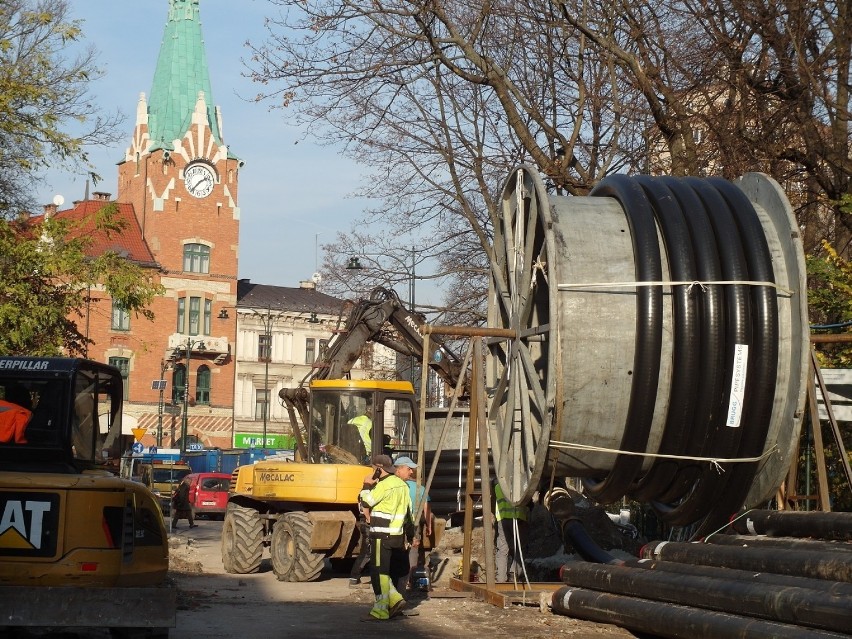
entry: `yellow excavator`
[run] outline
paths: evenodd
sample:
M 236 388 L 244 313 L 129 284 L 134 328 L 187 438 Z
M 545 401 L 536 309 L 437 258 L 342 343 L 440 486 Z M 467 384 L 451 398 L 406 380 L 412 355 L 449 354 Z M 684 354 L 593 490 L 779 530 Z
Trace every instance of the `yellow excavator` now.
M 326 558 L 342 564 L 357 556 L 362 541 L 357 530 L 358 496 L 369 469 L 370 456 L 378 454 L 406 455 L 416 460 L 419 435 L 417 402 L 412 384 L 407 381 L 352 380 L 347 377 L 367 341 L 381 343 L 405 355 L 422 358 L 424 317 L 406 309 L 394 291 L 379 287 L 352 308 L 343 331 L 336 335 L 309 374 L 296 388 L 284 389 L 278 394 L 288 410 L 297 440 L 297 462 L 272 459 L 235 469 L 222 534 L 222 560 L 227 572 L 241 574 L 257 572 L 267 548 L 277 577 L 281 581 L 309 581 L 318 578 Z M 430 341 L 428 364 L 453 388 L 459 377 L 462 363 L 440 340 Z M 427 549 L 438 542 L 442 529 L 439 522 L 431 538 L 423 541 Z
M 141 484 L 116 477 L 122 451 L 133 439 L 121 435 L 123 379 L 116 368 L 80 358 L 0 357 L 0 457 L 0 635 L 7 636 L 16 627 L 108 627 L 116 637 L 131 632 L 136 636 L 167 637 L 176 620 L 176 589 L 165 584 L 168 567 L 167 529 L 153 494 Z

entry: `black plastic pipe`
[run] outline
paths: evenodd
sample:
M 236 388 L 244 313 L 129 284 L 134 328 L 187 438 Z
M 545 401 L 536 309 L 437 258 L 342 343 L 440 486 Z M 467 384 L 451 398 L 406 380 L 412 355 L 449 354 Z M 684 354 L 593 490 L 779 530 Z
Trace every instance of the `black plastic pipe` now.
M 730 579 L 644 570 L 621 565 L 605 565 L 574 562 L 565 564 L 560 570 L 560 578 L 568 585 L 629 596 L 758 618 L 785 623 L 842 632 L 852 628 L 852 601 L 846 597 L 831 597 L 822 592 L 806 588 L 752 583 Z
M 752 510 L 731 521 L 731 527 L 740 534 L 799 537 L 811 537 L 829 540 L 838 540 L 847 541 L 852 540 L 852 512 L 815 512 Z
M 714 233 L 703 203 L 696 194 L 681 178 L 665 177 L 659 179 L 672 192 L 679 204 L 690 233 L 699 281 L 704 283 L 698 290 L 700 350 L 699 365 L 699 392 L 696 398 L 691 438 L 687 441 L 684 456 L 704 456 L 710 430 L 718 411 L 718 397 L 722 391 L 724 367 L 723 357 L 725 340 L 725 325 L 723 320 L 724 302 L 721 285 L 711 283 L 722 280 L 719 254 Z M 667 522 L 667 513 L 674 508 L 669 504 L 680 500 L 691 489 L 701 473 L 702 462 L 681 459 L 677 464 L 677 472 L 670 485 L 654 499 L 653 505 L 663 520 Z
M 784 575 L 767 572 L 740 570 L 730 568 L 646 559 L 631 559 L 624 560 L 624 565 L 654 571 L 668 572 L 710 577 L 720 579 L 730 579 L 742 581 L 746 583 L 765 584 L 773 584 L 779 586 L 799 587 L 819 591 L 830 597 L 845 597 L 852 601 L 852 584 L 798 576 Z
M 613 565 L 618 565 L 624 563 L 605 551 L 591 538 L 585 528 L 579 520 L 574 518 L 569 518 L 563 522 L 562 532 L 577 552 L 585 561 L 589 562 Z
M 743 617 L 735 615 L 652 601 L 645 599 L 610 594 L 579 588 L 565 586 L 553 592 L 552 609 L 559 614 L 600 623 L 610 623 L 635 631 L 669 639 L 847 639 L 848 635 L 839 633 Z
M 694 287 L 680 284 L 672 287 L 672 341 L 673 345 L 671 382 L 667 415 L 658 450 L 659 454 L 683 456 L 688 442 L 693 438 L 694 409 L 698 392 L 700 345 L 700 332 L 698 328 L 698 291 Z M 671 279 L 678 282 L 693 282 L 698 280 L 690 233 L 679 204 L 670 190 L 660 180 L 645 176 L 638 176 L 634 179 L 642 186 L 653 208 L 666 252 Z M 632 498 L 641 501 L 651 501 L 667 490 L 678 469 L 678 461 L 670 458 L 657 458 L 647 472 L 629 491 Z
M 815 540 L 807 538 L 758 536 L 752 535 L 741 535 L 717 534 L 708 537 L 703 541 L 706 543 L 737 547 L 768 548 L 803 550 L 822 552 L 843 552 L 852 553 L 852 544 L 845 542 Z M 849 560 L 852 561 L 852 555 Z
M 757 458 L 763 453 L 771 419 L 777 383 L 779 342 L 779 324 L 776 292 L 772 286 L 751 284 L 748 288 L 752 326 L 741 426 L 742 434 L 737 456 L 741 458 Z M 749 279 L 753 282 L 775 283 L 775 279 L 770 252 L 763 228 L 752 204 L 741 190 L 726 180 L 711 177 L 707 182 L 720 194 L 727 203 L 742 239 Z M 695 533 L 699 537 L 720 527 L 743 505 L 754 479 L 760 463 L 755 461 L 734 463 L 724 493 L 720 495 L 709 515 Z
M 660 285 L 637 286 L 635 352 L 627 419 L 619 449 L 626 451 L 644 453 L 649 438 L 657 396 L 662 345 L 662 330 L 663 298 Z M 630 228 L 635 258 L 635 282 L 658 282 L 662 280 L 662 264 L 654 214 L 641 186 L 626 175 L 615 174 L 607 177 L 591 191 L 590 196 L 611 197 L 617 200 L 624 211 Z M 605 479 L 598 481 L 591 479 L 583 480 L 587 493 L 600 502 L 609 503 L 624 496 L 644 463 L 642 456 L 618 455 Z
M 835 553 L 789 550 L 780 553 L 778 549 L 748 548 L 737 548 L 701 543 L 660 542 L 647 544 L 642 551 L 643 557 L 663 560 L 748 570 L 764 571 L 852 583 L 852 564 L 847 553 Z

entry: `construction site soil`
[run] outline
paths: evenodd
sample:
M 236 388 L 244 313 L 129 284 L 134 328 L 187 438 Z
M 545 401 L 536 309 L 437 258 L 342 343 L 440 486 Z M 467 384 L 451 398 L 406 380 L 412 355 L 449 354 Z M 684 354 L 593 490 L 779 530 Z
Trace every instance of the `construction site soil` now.
M 571 637 L 576 639 L 631 638 L 635 635 L 619 627 L 573 619 L 553 613 L 546 604 L 551 598 L 533 593 L 525 604 L 514 604 L 502 609 L 449 587 L 450 576 L 459 571 L 464 534 L 460 528 L 449 528 L 436 551 L 440 557 L 431 592 L 414 594 L 405 615 L 384 622 L 364 621 L 375 597 L 366 579 L 358 587 L 349 587 L 348 574 L 336 573 L 328 566 L 316 582 L 294 583 L 277 581 L 268 561 L 264 561 L 259 574 L 227 575 L 222 566 L 219 543 L 221 522 L 201 520 L 195 529 L 179 529 L 172 534 L 170 577 L 178 589 L 179 608 L 177 626 L 170 634 L 171 639 L 233 639 L 250 635 L 260 637 L 301 637 L 339 636 L 420 639 L 446 639 L 460 637 L 515 637 L 529 639 Z M 528 558 L 531 583 L 548 573 L 555 582 L 558 567 L 571 557 L 560 553 L 559 534 L 550 525 L 544 526 L 532 521 L 531 529 L 544 532 L 531 536 Z M 473 571 L 480 571 L 485 562 L 482 527 L 473 530 L 471 549 Z M 484 571 L 477 576 L 484 580 Z

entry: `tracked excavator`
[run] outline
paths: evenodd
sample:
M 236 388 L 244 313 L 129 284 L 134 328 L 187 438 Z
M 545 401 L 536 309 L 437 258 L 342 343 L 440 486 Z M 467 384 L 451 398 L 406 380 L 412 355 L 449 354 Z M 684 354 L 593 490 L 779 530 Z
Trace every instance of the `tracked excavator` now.
M 327 558 L 342 568 L 357 556 L 363 542 L 356 527 L 359 496 L 372 454 L 404 454 L 416 459 L 419 435 L 415 391 L 410 381 L 350 380 L 350 372 L 368 342 L 380 343 L 402 354 L 423 359 L 423 316 L 405 308 L 395 291 L 379 287 L 353 307 L 342 331 L 338 333 L 297 388 L 282 389 L 278 395 L 288 411 L 297 441 L 296 461 L 271 459 L 235 469 L 222 534 L 222 557 L 225 570 L 235 574 L 256 573 L 268 548 L 274 573 L 280 581 L 311 581 L 318 577 Z M 430 341 L 428 364 L 453 389 L 461 372 L 462 362 L 439 340 Z M 442 528 L 435 527 L 432 538 L 422 541 L 427 549 L 438 542 Z

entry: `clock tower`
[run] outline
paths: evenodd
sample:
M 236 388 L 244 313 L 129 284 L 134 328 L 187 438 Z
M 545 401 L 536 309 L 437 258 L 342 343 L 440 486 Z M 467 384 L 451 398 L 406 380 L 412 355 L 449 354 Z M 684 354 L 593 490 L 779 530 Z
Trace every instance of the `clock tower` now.
M 118 167 L 117 203 L 132 205 L 143 238 L 155 260 L 164 292 L 151 307 L 156 317 L 139 341 L 145 348 L 131 346 L 134 385 L 128 394 L 131 402 L 157 400 L 158 389 L 149 380 L 166 379 L 167 425 L 175 412 L 186 435 L 203 440 L 209 426 L 221 418 L 231 424 L 235 372 L 232 354 L 236 330 L 236 300 L 240 209 L 238 205 L 239 168 L 243 165 L 224 142 L 221 113 L 214 103 L 199 14 L 199 0 L 168 0 L 168 16 L 149 98 L 143 92 L 138 99 L 132 139 Z M 161 402 L 158 416 L 161 430 L 163 408 Z

